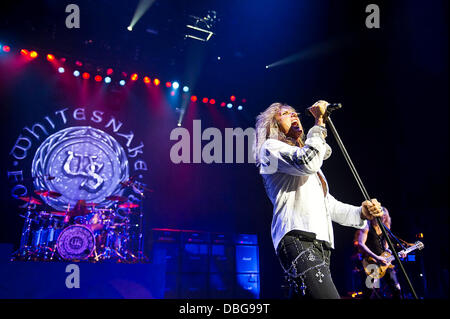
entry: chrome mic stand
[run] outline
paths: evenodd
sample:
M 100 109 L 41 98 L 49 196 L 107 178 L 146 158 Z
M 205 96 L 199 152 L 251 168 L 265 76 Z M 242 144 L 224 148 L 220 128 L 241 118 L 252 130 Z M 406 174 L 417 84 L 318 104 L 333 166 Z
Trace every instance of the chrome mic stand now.
M 371 198 L 368 193 L 362 182 L 361 178 L 357 172 L 355 167 L 338 133 L 330 117 L 331 110 L 327 110 L 325 117 L 325 122 L 329 124 L 330 129 L 336 140 L 343 154 L 345 159 L 351 170 L 365 199 L 370 201 Z M 379 217 L 375 217 L 389 246 L 394 255 L 395 259 L 399 265 L 402 272 L 413 295 L 415 299 L 419 299 L 404 268 L 395 249 L 393 244 L 388 235 L 384 225 Z M 338 109 L 342 107 L 340 106 L 334 109 Z

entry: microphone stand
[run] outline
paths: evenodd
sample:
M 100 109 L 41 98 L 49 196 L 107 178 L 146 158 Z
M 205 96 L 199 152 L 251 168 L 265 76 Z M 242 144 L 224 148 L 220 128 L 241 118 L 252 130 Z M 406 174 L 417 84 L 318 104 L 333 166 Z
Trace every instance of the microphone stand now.
M 355 167 L 341 139 L 338 134 L 334 125 L 330 117 L 331 111 L 327 110 L 325 117 L 325 122 L 329 124 L 330 129 L 336 140 L 343 154 L 345 159 L 351 170 L 365 199 L 370 201 L 371 198 L 368 193 L 362 182 L 361 178 L 357 172 Z M 378 224 L 381 229 L 394 256 L 396 261 L 397 261 L 411 291 L 415 299 L 419 299 L 404 268 L 401 262 L 392 242 L 389 237 L 380 217 L 376 217 Z

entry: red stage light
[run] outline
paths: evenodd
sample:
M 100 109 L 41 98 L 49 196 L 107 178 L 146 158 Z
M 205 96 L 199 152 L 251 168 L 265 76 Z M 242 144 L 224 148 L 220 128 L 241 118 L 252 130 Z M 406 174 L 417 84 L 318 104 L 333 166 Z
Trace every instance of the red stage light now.
M 89 79 L 90 78 L 90 74 L 86 72 L 85 71 L 82 75 L 83 78 L 85 79 Z
M 66 58 L 60 58 L 60 60 L 63 64 L 64 63 L 66 62 Z
M 192 97 L 190 98 L 192 102 L 196 102 L 197 100 L 197 96 L 193 95 L 194 96 L 190 96 Z
M 138 74 L 134 73 L 135 74 L 132 74 L 130 78 L 132 81 L 136 81 L 138 78 Z
M 78 66 L 82 66 L 83 64 L 83 63 L 79 61 L 75 61 L 75 64 Z
M 207 99 L 206 97 L 202 99 L 202 102 L 206 104 L 207 102 L 208 104 L 208 97 Z
M 32 57 L 33 59 L 37 57 L 38 55 L 39 54 L 35 51 L 31 51 L 29 55 L 31 59 Z
M 233 94 L 230 98 L 231 101 L 235 101 L 236 99 L 236 98 Z
M 241 100 L 243 101 L 241 102 L 246 103 L 247 100 L 245 98 Z
M 3 47 L 3 51 L 6 52 L 10 52 L 10 47 L 6 45 L 4 46 Z
M 113 73 L 113 69 L 112 68 L 108 68 L 106 72 L 108 74 L 106 75 L 111 75 Z
M 94 78 L 94 80 L 98 82 L 102 81 L 102 77 L 100 75 L 96 75 Z
M 151 83 L 151 79 L 147 76 L 145 76 L 143 80 L 145 81 L 143 82 L 147 84 Z
M 171 82 L 166 82 L 166 87 L 171 87 L 172 83 L 171 85 Z
M 154 84 L 154 85 L 158 86 L 160 84 L 160 80 L 156 78 L 155 78 L 153 82 Z
M 224 103 L 223 101 L 220 105 L 221 107 L 225 107 L 226 105 L 225 101 Z
M 175 96 L 175 91 L 171 91 L 170 95 L 173 96 Z
M 55 60 L 55 56 L 51 54 L 47 54 L 47 59 L 48 61 L 52 61 Z
M 216 100 L 215 102 L 215 99 L 210 99 L 209 103 L 210 101 L 210 104 L 215 104 Z
M 22 54 L 20 55 L 27 56 L 28 56 L 29 52 L 27 51 L 29 50 L 21 49 L 20 53 Z

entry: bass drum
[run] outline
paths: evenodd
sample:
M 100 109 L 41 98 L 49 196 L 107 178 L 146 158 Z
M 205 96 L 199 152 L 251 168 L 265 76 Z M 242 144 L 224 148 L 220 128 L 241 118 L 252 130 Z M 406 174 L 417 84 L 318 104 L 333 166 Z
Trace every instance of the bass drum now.
M 68 260 L 83 260 L 89 258 L 93 254 L 95 247 L 95 237 L 91 230 L 85 226 L 81 225 L 71 225 L 63 230 L 59 236 L 57 240 L 57 250 L 59 254 L 63 259 Z

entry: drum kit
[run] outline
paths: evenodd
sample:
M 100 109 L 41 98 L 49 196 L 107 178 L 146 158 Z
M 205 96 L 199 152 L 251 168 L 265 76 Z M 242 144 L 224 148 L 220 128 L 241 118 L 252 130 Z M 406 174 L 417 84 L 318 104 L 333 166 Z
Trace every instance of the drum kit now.
M 35 261 L 78 261 L 101 262 L 105 261 L 130 263 L 142 262 L 145 257 L 142 252 L 142 224 L 143 220 L 142 206 L 140 212 L 135 210 L 141 205 L 128 201 L 128 197 L 113 195 L 105 198 L 111 203 L 102 207 L 95 203 L 87 203 L 83 200 L 79 200 L 72 209 L 69 204 L 65 211 L 42 210 L 36 209 L 44 205 L 42 201 L 32 196 L 18 198 L 25 202 L 26 213 L 21 215 L 25 220 L 21 236 L 20 247 L 13 255 L 12 260 Z M 45 199 L 61 197 L 61 193 L 45 190 L 36 190 L 35 194 Z M 137 228 L 139 241 L 137 253 L 133 252 L 131 240 L 136 232 L 133 228 Z M 137 225 L 131 222 L 137 220 L 132 216 L 140 216 Z

